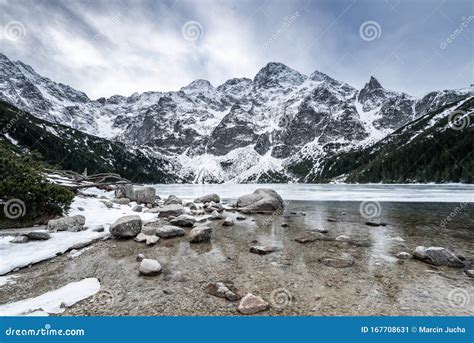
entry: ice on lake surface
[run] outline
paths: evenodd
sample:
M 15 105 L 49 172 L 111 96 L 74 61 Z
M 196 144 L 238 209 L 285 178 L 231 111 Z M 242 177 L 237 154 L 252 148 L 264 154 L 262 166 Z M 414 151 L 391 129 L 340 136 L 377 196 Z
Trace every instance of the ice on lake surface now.
M 190 199 L 210 193 L 218 193 L 222 199 L 235 199 L 244 194 L 250 193 L 259 188 L 270 188 L 276 190 L 284 200 L 319 201 L 351 201 L 374 200 L 384 202 L 474 202 L 474 185 L 464 184 L 395 184 L 389 185 L 373 184 L 250 184 L 159 184 L 154 186 L 161 197 L 173 194 L 184 199 Z

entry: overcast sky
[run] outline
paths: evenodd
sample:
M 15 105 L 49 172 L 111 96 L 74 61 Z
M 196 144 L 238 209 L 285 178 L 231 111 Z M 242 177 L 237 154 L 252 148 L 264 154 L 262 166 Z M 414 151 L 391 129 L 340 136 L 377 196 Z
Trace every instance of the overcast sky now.
M 38 73 L 86 92 L 92 98 L 117 94 L 129 95 L 135 92 L 177 90 L 197 78 L 206 79 L 216 86 L 233 77 L 252 77 L 269 61 L 281 62 L 305 74 L 318 70 L 360 88 L 373 75 L 387 88 L 420 95 L 432 90 L 467 87 L 474 82 L 474 1 L 470 0 L 302 0 L 196 1 L 62 0 L 0 0 L 0 51 L 10 58 L 30 64 Z

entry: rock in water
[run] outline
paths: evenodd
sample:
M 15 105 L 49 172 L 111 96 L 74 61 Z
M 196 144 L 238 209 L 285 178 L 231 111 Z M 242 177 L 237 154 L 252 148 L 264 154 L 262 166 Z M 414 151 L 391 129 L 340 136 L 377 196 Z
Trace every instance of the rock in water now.
M 224 298 L 230 301 L 236 301 L 241 299 L 243 297 L 239 294 L 239 290 L 231 283 L 217 282 L 213 283 L 211 283 L 206 286 L 205 291 L 205 292 L 209 294 L 217 297 Z
M 154 204 L 156 199 L 156 189 L 152 187 L 143 187 L 135 189 L 134 194 L 135 195 L 134 200 L 139 204 Z
M 261 255 L 265 255 L 276 251 L 279 251 L 280 249 L 279 247 L 271 246 L 253 246 L 250 248 L 250 252 L 253 253 Z
M 159 262 L 155 260 L 151 259 L 146 259 L 146 258 L 141 261 L 139 269 L 140 274 L 146 276 L 150 276 L 157 275 L 161 272 L 162 268 Z
M 47 225 L 48 230 L 55 231 L 79 231 L 83 230 L 85 224 L 86 218 L 81 215 L 75 215 L 75 216 L 56 219 L 50 220 Z
M 117 219 L 115 223 L 111 225 L 109 230 L 111 234 L 115 237 L 122 238 L 130 238 L 134 237 L 138 235 L 142 229 L 142 222 L 141 218 L 137 215 L 132 215 L 126 216 Z
M 352 266 L 355 262 L 354 258 L 351 255 L 344 253 L 339 257 L 328 257 L 320 259 L 320 262 L 327 266 L 335 268 L 344 268 Z
M 238 198 L 236 205 L 236 208 L 240 210 L 245 213 L 273 213 L 276 211 L 283 212 L 284 207 L 284 203 L 280 195 L 276 191 L 269 189 L 257 189 L 254 193 L 245 195 Z
M 159 217 L 168 217 L 172 216 L 177 217 L 182 214 L 184 213 L 184 207 L 181 205 L 177 204 L 173 204 L 171 205 L 167 205 L 160 208 L 156 208 L 156 209 L 159 213 Z
M 164 225 L 164 226 L 157 228 L 156 233 L 157 236 L 164 239 L 183 236 L 185 235 L 185 230 L 179 227 L 170 225 Z
M 395 256 L 399 259 L 404 260 L 411 258 L 411 254 L 410 254 L 406 252 L 400 252 Z
M 234 221 L 229 217 L 228 217 L 223 221 L 222 225 L 225 226 L 232 226 L 234 225 Z
M 32 231 L 26 234 L 29 240 L 46 240 L 50 239 L 50 234 L 46 231 Z
M 220 203 L 220 199 L 219 195 L 215 194 L 209 194 L 204 196 L 196 198 L 194 201 L 196 203 L 210 203 L 208 202 Z
M 190 239 L 190 243 L 200 243 L 209 242 L 211 238 L 212 230 L 212 228 L 205 226 L 201 226 L 203 227 L 197 227 L 191 230 L 189 235 Z
M 445 248 L 441 247 L 431 247 L 417 246 L 413 253 L 413 257 L 427 263 L 438 266 L 446 266 L 456 268 L 460 268 L 464 267 L 464 263 L 452 252 Z
M 182 214 L 175 218 L 170 221 L 170 224 L 179 226 L 184 227 L 192 227 L 196 221 L 195 217 L 186 214 Z
M 140 253 L 139 253 L 136 258 L 136 261 L 140 262 L 144 259 L 146 258 L 144 254 Z
M 173 205 L 171 204 L 177 205 L 179 204 L 180 206 L 183 202 L 182 199 L 181 199 L 174 195 L 169 195 L 169 196 L 165 202 L 164 201 L 164 205 Z
M 252 315 L 266 310 L 269 308 L 269 304 L 266 302 L 260 297 L 254 295 L 250 293 L 249 293 L 243 297 L 240 302 L 237 309 L 241 314 L 250 315 Z

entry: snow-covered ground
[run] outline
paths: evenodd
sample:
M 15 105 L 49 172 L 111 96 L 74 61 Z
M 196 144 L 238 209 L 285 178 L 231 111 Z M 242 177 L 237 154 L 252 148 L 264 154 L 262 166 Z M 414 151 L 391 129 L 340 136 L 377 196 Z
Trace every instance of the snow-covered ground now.
M 59 232 L 51 233 L 51 239 L 44 241 L 32 241 L 21 244 L 9 242 L 15 237 L 11 236 L 0 237 L 0 275 L 5 274 L 17 268 L 23 267 L 54 257 L 58 254 L 66 252 L 76 245 L 85 244 L 104 237 L 108 235 L 110 225 L 116 221 L 120 217 L 128 215 L 139 215 L 144 223 L 155 221 L 158 218 L 156 213 L 143 213 L 133 212 L 132 209 L 135 203 L 131 202 L 130 206 L 113 204 L 113 208 L 107 208 L 104 203 L 104 199 L 76 196 L 67 215 L 71 216 L 80 214 L 86 217 L 86 224 L 87 230 L 76 232 Z M 106 196 L 112 198 L 112 192 L 107 193 L 94 188 L 86 192 L 100 196 Z M 105 228 L 103 232 L 97 232 L 93 230 L 101 226 Z
M 0 316 L 20 316 L 24 315 L 31 316 L 47 316 L 50 314 L 58 314 L 64 312 L 66 308 L 71 306 L 80 301 L 96 294 L 100 289 L 100 281 L 96 278 L 87 278 L 80 281 L 70 283 L 58 289 L 47 292 L 39 296 L 5 304 L 0 306 Z

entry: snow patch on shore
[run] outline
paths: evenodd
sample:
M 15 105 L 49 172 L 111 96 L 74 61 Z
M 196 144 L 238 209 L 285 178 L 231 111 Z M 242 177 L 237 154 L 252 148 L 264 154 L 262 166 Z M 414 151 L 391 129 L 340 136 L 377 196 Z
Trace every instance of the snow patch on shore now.
M 96 278 L 87 278 L 80 281 L 70 283 L 58 289 L 47 292 L 37 297 L 25 299 L 20 301 L 0 305 L 0 316 L 46 316 L 50 314 L 58 314 L 64 312 L 66 308 L 71 306 L 80 301 L 94 295 L 100 290 L 100 281 Z

